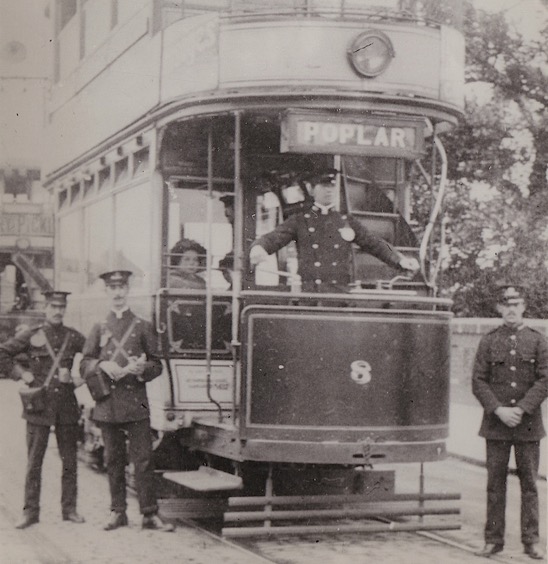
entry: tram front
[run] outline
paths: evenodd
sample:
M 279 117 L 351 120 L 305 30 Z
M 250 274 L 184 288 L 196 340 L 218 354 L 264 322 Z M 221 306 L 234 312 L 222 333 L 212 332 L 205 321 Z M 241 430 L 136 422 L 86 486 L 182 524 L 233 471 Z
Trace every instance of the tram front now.
M 461 73 L 463 48 L 461 32 L 440 22 L 396 9 L 375 20 L 366 10 L 355 20 L 341 9 L 334 18 L 321 11 L 290 19 L 284 14 L 239 13 L 219 23 L 216 50 L 220 88 L 196 105 L 187 97 L 173 103 L 174 111 L 162 121 L 158 169 L 164 189 L 164 266 L 157 307 L 169 375 L 171 428 L 182 429 L 182 445 L 203 455 L 209 464 L 235 468 L 238 476 L 248 477 L 247 467 L 267 471 L 266 491 L 283 494 L 348 493 L 356 489 L 356 471 L 377 463 L 423 462 L 443 459 L 448 432 L 450 301 L 436 296 L 437 255 L 431 251 L 432 232 L 438 218 L 448 166 L 439 135 L 456 125 L 462 106 Z M 395 257 L 415 259 L 421 268 L 414 276 L 404 276 L 395 261 L 381 260 L 340 229 L 327 258 L 317 243 L 286 228 L 284 239 L 255 269 L 249 256 L 255 243 L 264 236 L 313 213 L 313 175 L 326 170 L 334 170 L 334 207 L 340 217 L 379 238 Z M 427 226 L 411 226 L 414 207 L 409 178 L 421 174 L 432 189 L 432 213 Z M 321 269 L 326 259 L 337 276 L 332 280 L 304 276 L 305 267 Z M 417 53 L 425 60 L 434 53 L 437 59 L 430 65 L 417 66 Z

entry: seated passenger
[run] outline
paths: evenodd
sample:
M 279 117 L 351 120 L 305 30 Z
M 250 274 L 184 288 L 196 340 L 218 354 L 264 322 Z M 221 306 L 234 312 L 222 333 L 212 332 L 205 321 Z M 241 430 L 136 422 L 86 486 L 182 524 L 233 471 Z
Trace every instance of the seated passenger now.
M 168 287 L 173 288 L 202 289 L 206 288 L 206 282 L 198 273 L 205 269 L 206 249 L 194 240 L 186 239 L 182 239 L 176 243 L 170 252 L 171 256 L 171 269 L 168 278 Z

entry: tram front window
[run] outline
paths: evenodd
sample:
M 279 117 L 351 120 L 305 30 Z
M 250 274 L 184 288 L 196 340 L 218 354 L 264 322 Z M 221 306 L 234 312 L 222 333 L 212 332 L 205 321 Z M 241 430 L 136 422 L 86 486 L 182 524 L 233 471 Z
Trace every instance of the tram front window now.
M 201 289 L 206 287 L 207 281 L 206 261 L 208 252 L 211 258 L 211 277 L 209 281 L 213 290 L 227 290 L 229 285 L 226 265 L 232 249 L 232 226 L 227 208 L 229 204 L 230 195 L 216 190 L 211 199 L 211 227 L 208 222 L 208 193 L 204 186 L 189 187 L 177 180 L 171 180 L 169 192 L 168 250 L 167 257 L 167 287 L 173 288 Z
M 179 178 L 171 178 L 169 183 L 168 230 L 167 251 L 165 255 L 166 285 L 171 295 L 167 304 L 167 326 L 171 353 L 190 357 L 201 356 L 207 347 L 206 336 L 206 322 L 205 291 L 209 283 L 214 293 L 212 308 L 212 337 L 211 346 L 213 354 L 222 357 L 228 355 L 231 336 L 231 320 L 230 297 L 217 295 L 229 289 L 233 238 L 232 215 L 229 209 L 233 196 L 225 191 L 214 190 L 211 199 L 207 190 L 207 182 L 192 182 Z M 206 270 L 208 259 L 211 265 L 209 278 Z

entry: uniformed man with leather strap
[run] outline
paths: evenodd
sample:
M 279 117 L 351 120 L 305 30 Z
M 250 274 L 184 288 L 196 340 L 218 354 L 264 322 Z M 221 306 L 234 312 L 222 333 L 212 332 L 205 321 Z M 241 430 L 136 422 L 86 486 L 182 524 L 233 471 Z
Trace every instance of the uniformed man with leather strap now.
M 24 405 L 23 416 L 27 422 L 26 432 L 28 459 L 25 482 L 25 497 L 22 521 L 17 524 L 17 528 L 25 528 L 39 522 L 42 464 L 48 443 L 51 426 L 54 426 L 59 453 L 62 461 L 62 496 L 61 500 L 63 520 L 81 524 L 85 520 L 76 512 L 77 490 L 77 441 L 79 437 L 79 422 L 80 412 L 74 392 L 75 386 L 83 383 L 78 374 L 73 378 L 71 371 L 75 355 L 81 352 L 85 339 L 79 332 L 64 325 L 63 320 L 67 303 L 67 292 L 53 291 L 45 293 L 45 322 L 30 329 L 22 331 L 12 338 L 0 345 L 0 366 L 10 368 L 16 355 L 24 355 L 25 360 L 14 366 L 14 372 L 35 392 L 43 392 L 43 405 L 29 403 Z
M 151 324 L 135 315 L 127 305 L 130 271 L 116 270 L 101 274 L 111 305 L 111 310 L 104 321 L 94 325 L 85 343 L 81 365 L 81 372 L 96 400 L 92 418 L 102 430 L 111 499 L 111 516 L 103 529 L 112 530 L 128 524 L 127 513 L 125 468 L 127 464 L 126 451 L 126 437 L 129 445 L 129 457 L 134 466 L 136 486 L 140 510 L 143 515 L 142 528 L 172 531 L 174 526 L 162 522 L 157 514 L 158 510 L 154 481 L 149 407 L 146 390 L 146 383 L 161 375 L 162 367 L 157 349 L 157 337 Z M 97 379 L 103 380 L 107 383 L 97 387 Z
M 323 292 L 335 291 L 351 283 L 352 244 L 356 244 L 363 250 L 396 269 L 415 273 L 419 268 L 418 260 L 406 257 L 392 248 L 388 243 L 369 232 L 358 220 L 348 214 L 343 214 L 335 209 L 335 200 L 337 193 L 337 169 L 327 169 L 309 176 L 305 180 L 310 182 L 314 205 L 307 211 L 299 212 L 294 214 L 272 231 L 256 240 L 251 247 L 250 256 L 250 264 L 254 266 L 267 259 L 268 255 L 278 251 L 292 241 L 296 241 L 299 261 L 298 273 L 301 277 L 304 290 Z
M 472 378 L 472 391 L 483 407 L 484 412 L 479 434 L 486 439 L 486 460 L 488 477 L 487 492 L 487 516 L 484 534 L 486 546 L 476 554 L 487 557 L 502 551 L 504 546 L 507 474 L 510 453 L 513 446 L 521 490 L 521 539 L 526 553 L 533 559 L 543 559 L 544 555 L 539 544 L 539 512 L 536 482 L 538 475 L 540 448 L 540 440 L 546 435 L 540 406 L 547 396 L 548 374 L 548 340 L 541 333 L 525 325 L 523 318 L 525 303 L 522 287 L 500 283 L 497 309 L 503 319 L 503 324 L 486 334 L 480 341 L 475 360 Z

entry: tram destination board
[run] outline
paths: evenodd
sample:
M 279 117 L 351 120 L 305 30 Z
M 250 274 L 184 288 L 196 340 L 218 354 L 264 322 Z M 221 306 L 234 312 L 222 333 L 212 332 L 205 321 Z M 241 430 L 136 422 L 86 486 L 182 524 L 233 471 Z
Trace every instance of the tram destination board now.
M 421 120 L 395 119 L 381 116 L 369 117 L 353 115 L 333 115 L 289 110 L 285 115 L 282 123 L 281 142 L 281 152 L 291 152 L 365 155 L 387 157 L 420 158 L 423 152 L 424 132 L 424 124 Z

